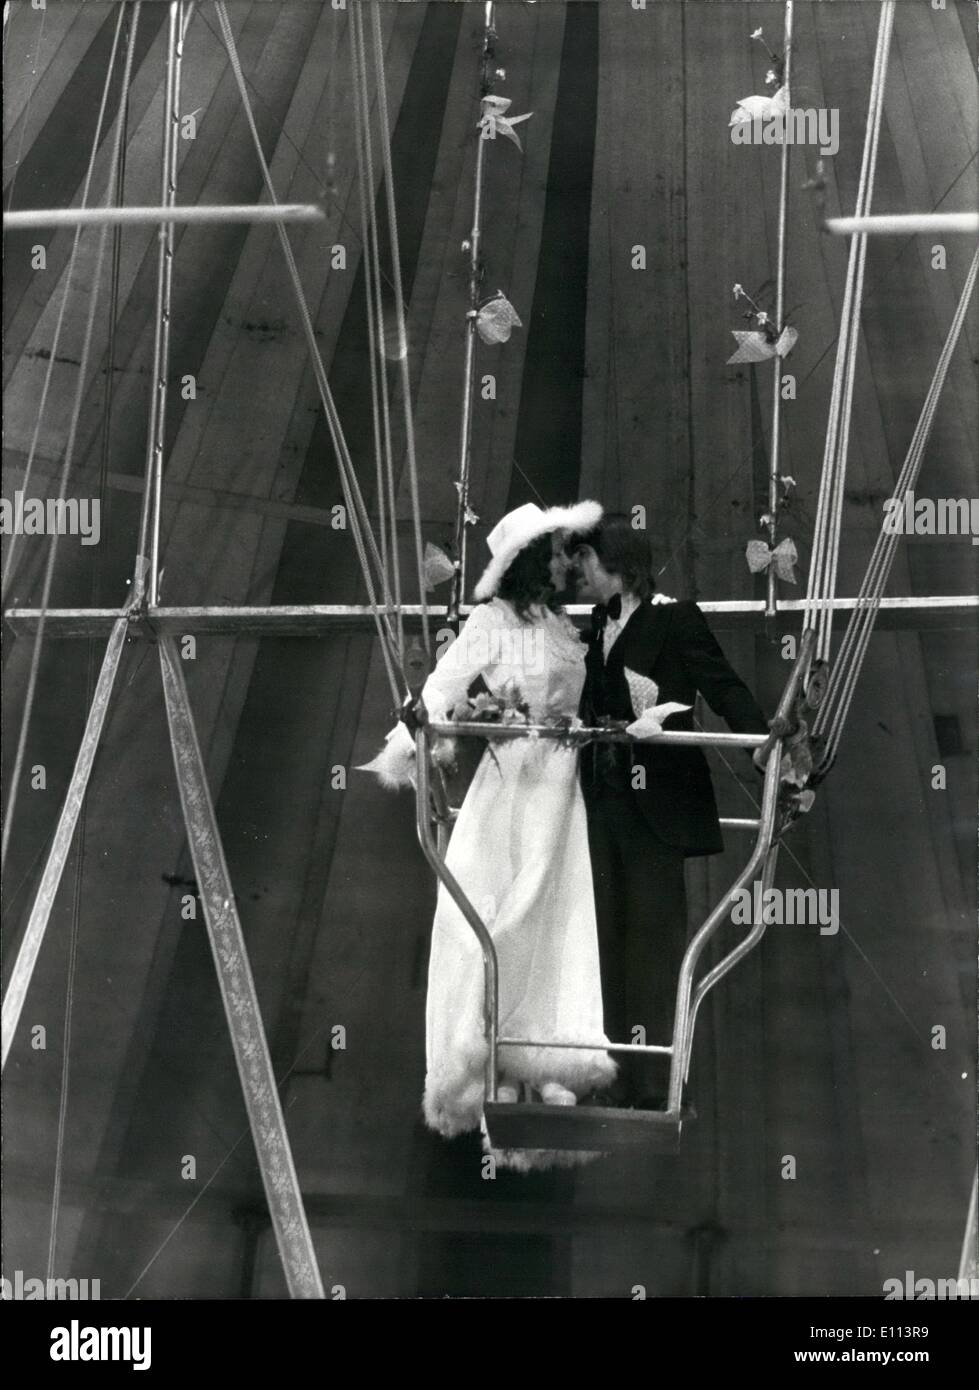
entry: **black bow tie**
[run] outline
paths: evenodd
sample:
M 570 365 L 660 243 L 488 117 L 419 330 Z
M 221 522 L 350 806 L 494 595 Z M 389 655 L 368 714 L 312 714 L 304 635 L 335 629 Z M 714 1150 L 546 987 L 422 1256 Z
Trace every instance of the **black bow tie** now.
M 622 597 L 620 593 L 616 593 L 610 599 L 607 605 L 596 605 L 595 617 L 603 627 L 607 618 L 617 622 L 621 618 L 622 602 Z

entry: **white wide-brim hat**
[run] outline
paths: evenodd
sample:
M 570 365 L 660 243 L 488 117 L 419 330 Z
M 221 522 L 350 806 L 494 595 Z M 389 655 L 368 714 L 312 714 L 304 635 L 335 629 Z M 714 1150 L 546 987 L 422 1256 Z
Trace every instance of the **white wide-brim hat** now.
M 527 503 L 506 514 L 488 535 L 487 542 L 492 558 L 475 588 L 474 596 L 477 601 L 485 601 L 497 592 L 504 574 L 519 552 L 539 537 L 560 530 L 587 532 L 597 526 L 603 515 L 603 507 L 595 501 L 583 501 L 566 507 L 554 507 L 544 510 L 532 503 Z

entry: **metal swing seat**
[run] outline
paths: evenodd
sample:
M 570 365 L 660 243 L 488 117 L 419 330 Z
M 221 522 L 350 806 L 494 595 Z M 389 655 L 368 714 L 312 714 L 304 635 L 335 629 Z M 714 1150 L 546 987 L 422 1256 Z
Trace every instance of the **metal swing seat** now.
M 699 970 L 705 948 L 729 917 L 732 897 L 757 877 L 765 891 L 772 886 L 780 834 L 794 817 L 779 792 L 783 741 L 798 726 L 794 711 L 801 684 L 811 662 L 812 634 L 805 635 L 768 735 L 669 731 L 645 741 L 674 745 L 751 749 L 765 769 L 762 802 L 757 819 L 721 819 L 722 828 L 754 832 L 754 844 L 743 869 L 687 945 L 679 972 L 672 1039 L 666 1044 L 608 1044 L 603 1050 L 617 1054 L 639 1053 L 670 1058 L 670 1072 L 665 1109 L 653 1110 L 498 1101 L 498 1060 L 501 1049 L 514 1046 L 595 1050 L 593 1045 L 501 1036 L 499 1025 L 499 965 L 493 939 L 481 917 L 444 862 L 449 833 L 457 812 L 449 803 L 440 769 L 431 762 L 432 737 L 474 737 L 503 740 L 530 736 L 586 742 L 634 742 L 627 733 L 608 729 L 580 729 L 570 733 L 552 727 L 460 722 L 420 722 L 415 731 L 417 761 L 416 818 L 418 838 L 429 864 L 468 922 L 481 946 L 484 972 L 483 1025 L 487 1047 L 484 1118 L 491 1145 L 499 1149 L 611 1152 L 636 1149 L 655 1152 L 678 1152 L 684 1124 L 696 1119 L 696 1112 L 682 1100 L 689 1071 L 696 1018 L 703 999 L 760 941 L 767 925 L 761 912 L 740 941 L 709 969 Z

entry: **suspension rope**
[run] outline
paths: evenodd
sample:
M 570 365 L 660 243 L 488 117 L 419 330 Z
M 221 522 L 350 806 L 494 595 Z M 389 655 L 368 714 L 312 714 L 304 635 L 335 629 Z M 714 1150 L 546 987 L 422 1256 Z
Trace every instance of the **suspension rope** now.
M 51 349 L 45 371 L 38 411 L 29 449 L 22 487 L 27 496 L 51 382 L 60 344 L 66 310 L 77 260 L 83 227 L 76 227 L 68 265 L 64 275 L 64 288 L 57 316 Z M 81 208 L 87 207 L 94 170 L 102 135 L 102 129 L 114 70 L 125 7 L 120 6 L 103 88 L 101 100 L 81 197 Z M 2 603 L 6 604 L 18 538 L 15 532 L 10 536 L 2 574 Z
M 842 936 L 849 942 L 892 1005 L 917 1038 L 921 1036 L 919 1030 L 907 1008 L 901 1003 L 859 942 L 841 920 L 839 926 Z M 742 779 L 735 768 L 726 757 L 722 748 L 716 747 L 711 751 L 724 766 L 751 803 L 756 816 L 761 812 L 760 804 L 751 786 Z M 792 849 L 791 844 L 781 841 L 780 845 L 808 885 L 814 888 L 816 884 L 805 866 Z M 704 728 L 698 719 L 694 723 L 698 730 Z
M 332 192 L 320 172 L 313 167 L 298 144 L 293 140 L 285 126 L 276 119 L 271 104 L 252 79 L 246 76 L 246 83 L 252 95 L 264 109 L 270 122 L 274 125 L 277 139 L 282 139 L 288 144 L 296 155 L 300 163 L 315 180 L 318 198 L 321 203 L 330 202 L 341 223 L 356 239 L 360 239 L 360 235 L 337 195 Z M 216 33 L 202 8 L 199 13 L 202 22 L 207 30 L 215 40 L 223 45 L 222 38 Z M 391 284 L 384 275 L 385 283 Z M 338 11 L 332 16 L 336 19 Z
M 382 614 L 377 601 L 372 559 L 379 575 L 383 573 L 380 557 L 319 350 L 309 310 L 285 226 L 277 222 L 276 227 L 295 294 L 315 376 L 335 453 L 355 545 L 379 638 L 392 696 L 396 705 L 400 705 L 402 699 L 393 656 L 395 641 L 389 613 Z M 269 198 L 274 205 L 278 203 L 267 162 L 261 144 L 224 0 L 216 0 L 216 11 Z M 409 692 L 403 674 L 404 696 Z
M 34 701 L 58 546 L 59 535 L 56 527 L 52 534 L 45 571 L 38 623 L 33 646 L 26 693 L 0 844 L 0 867 L 5 864 L 23 766 L 27 737 Z M 90 295 L 77 381 L 59 487 L 58 503 L 63 505 L 74 454 L 91 353 L 94 326 L 107 244 L 108 225 L 103 225 L 100 230 L 95 269 Z M 105 204 L 110 207 L 114 201 L 123 123 L 121 102 L 113 139 Z M 123 93 L 130 83 L 141 0 L 136 0 L 127 46 L 122 85 Z M 119 24 L 124 12 L 120 6 Z
M 858 258 L 850 330 L 849 352 L 846 364 L 838 467 L 836 471 L 831 519 L 827 597 L 835 596 L 842 527 L 842 521 L 854 385 L 859 348 L 860 317 L 862 308 L 867 244 L 867 236 L 858 237 Z M 871 205 L 874 185 L 894 10 L 892 0 L 886 13 L 882 13 L 879 31 L 882 36 L 880 43 L 879 69 L 875 74 L 878 86 L 863 211 L 868 212 Z M 828 660 L 834 611 L 828 606 L 822 613 L 822 653 Z
M 461 606 L 465 597 L 473 403 L 476 367 L 476 319 L 483 273 L 481 257 L 483 176 L 486 144 L 486 133 L 481 121 L 477 126 L 476 158 L 473 179 L 473 204 L 472 223 L 468 241 L 468 304 L 463 371 L 463 389 L 459 451 L 459 475 L 456 485 L 458 493 L 454 541 L 456 571 L 453 580 L 447 617 L 450 622 L 458 622 Z M 488 0 L 484 10 L 484 27 L 480 67 L 479 92 L 480 112 L 483 98 L 492 92 L 491 72 L 496 36 L 495 5 Z
M 378 234 L 366 59 L 361 13 L 358 7 L 353 13 L 349 31 L 357 146 L 358 180 L 362 226 L 362 260 L 366 288 L 379 524 L 385 570 L 392 578 L 399 655 L 403 663 L 405 649 L 401 582 L 388 380 L 383 350 L 384 334 L 382 284 Z
M 388 376 L 384 351 L 385 333 L 382 279 L 393 293 L 393 284 L 383 271 L 380 255 L 380 238 L 377 217 L 370 111 L 370 101 L 365 44 L 361 13 L 358 7 L 352 33 L 356 37 L 358 56 L 358 70 L 366 165 L 370 232 L 369 255 L 373 276 L 375 303 L 375 331 L 379 355 L 378 359 L 383 415 L 386 510 L 389 533 L 389 548 L 394 568 L 393 573 L 394 593 L 398 607 L 397 620 L 402 659 L 404 655 L 404 639 L 400 550 L 397 522 L 397 506 Z
M 107 522 L 111 501 L 109 485 L 116 349 L 118 307 L 124 227 L 118 225 L 113 228 L 109 299 L 108 334 L 106 353 L 106 381 L 103 404 L 102 434 L 99 475 L 99 494 Z M 119 160 L 116 177 L 117 197 L 121 205 L 125 203 L 125 182 L 130 94 L 128 88 L 121 96 L 122 137 L 119 144 Z M 101 598 L 101 586 L 104 564 L 102 548 L 94 572 L 91 603 L 98 608 Z M 91 670 L 93 648 L 90 643 L 90 675 L 88 696 L 91 700 L 93 681 Z
M 407 464 L 415 546 L 417 575 L 422 621 L 423 642 L 426 653 L 431 656 L 431 646 L 423 560 L 422 527 L 416 458 L 409 361 L 395 196 L 385 69 L 379 4 L 374 0 L 371 6 L 372 29 L 376 75 L 380 141 L 385 177 L 398 341 L 398 357 L 401 374 Z
M 823 458 L 803 629 L 817 628 L 816 658 L 828 660 L 834 609 L 823 600 L 832 599 L 835 592 L 855 371 L 857 358 L 866 251 L 866 234 L 855 236 L 851 242 Z M 884 0 L 879 23 L 856 205 L 858 215 L 865 215 L 871 206 L 883 105 L 883 95 L 894 14 L 894 0 Z
M 78 944 L 81 922 L 87 817 L 87 802 L 82 802 L 78 819 L 78 846 L 74 875 L 67 969 L 61 1076 L 47 1264 L 47 1279 L 55 1277 L 68 1103 L 70 1092 L 71 1044 Z M 108 477 L 110 459 L 116 330 L 123 228 L 117 225 L 113 230 L 110 281 L 108 340 L 106 355 L 106 385 L 103 406 L 102 442 L 100 464 L 100 493 L 106 508 L 109 500 Z M 126 86 L 120 94 L 120 118 L 122 133 L 119 141 L 116 186 L 118 201 L 124 204 L 130 87 Z M 91 706 L 95 688 L 95 642 L 89 640 L 86 680 L 86 707 Z M 98 607 L 105 557 L 101 550 L 93 568 L 91 602 Z M 128 15 L 128 5 L 120 7 Z
M 19 173 L 32 102 L 38 85 L 37 68 L 43 42 L 47 10 L 45 5 L 42 11 L 32 69 L 32 80 L 22 118 L 16 158 L 7 201 L 7 211 L 12 208 L 17 178 Z M 6 32 L 9 12 L 5 4 L 4 13 L 4 35 L 3 52 L 5 61 L 7 53 Z M 110 58 L 109 70 L 112 71 L 112 59 Z
M 830 762 L 835 755 L 876 620 L 882 596 L 890 575 L 902 528 L 889 525 L 885 516 L 862 583 L 856 608 L 852 612 L 837 659 L 832 669 L 826 694 L 813 723 L 813 733 L 826 732 L 825 762 Z M 954 317 L 940 355 L 903 465 L 895 485 L 892 501 L 898 501 L 903 511 L 906 493 L 913 491 L 920 473 L 934 418 L 979 272 L 979 253 L 978 249 L 973 258 Z
M 151 391 L 141 514 L 137 545 L 136 573 L 140 572 L 144 559 L 148 565 L 147 603 L 152 607 L 159 603 L 160 557 L 160 538 L 168 385 L 173 268 L 175 249 L 175 228 L 172 222 L 160 224 L 157 230 L 157 261 Z M 182 24 L 183 0 L 170 0 L 163 96 L 163 131 L 160 204 L 164 210 L 175 210 L 179 164 L 178 140 L 180 92 L 184 39 Z
M 768 515 L 769 547 L 774 551 L 777 540 L 781 444 L 782 360 L 776 352 L 773 369 L 772 442 L 769 472 Z M 778 212 L 775 323 L 777 334 L 781 335 L 783 328 L 787 250 L 787 218 L 789 155 L 790 142 L 786 137 L 781 148 Z M 787 109 L 791 109 L 791 93 L 794 7 L 793 0 L 786 0 L 783 45 L 784 61 L 783 86 Z M 766 619 L 776 614 L 777 598 L 775 565 L 770 564 L 766 581 Z

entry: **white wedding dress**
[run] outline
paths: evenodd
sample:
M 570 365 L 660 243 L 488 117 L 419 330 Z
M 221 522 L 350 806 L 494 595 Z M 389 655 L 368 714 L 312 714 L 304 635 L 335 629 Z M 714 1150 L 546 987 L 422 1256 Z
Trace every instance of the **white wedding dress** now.
M 499 966 L 499 1020 L 501 1036 L 605 1045 L 596 923 L 585 811 L 578 781 L 578 751 L 553 740 L 526 738 L 493 742 L 482 758 L 451 835 L 445 862 L 493 935 Z M 508 603 L 498 598 L 476 608 L 427 681 L 421 696 L 432 720 L 445 720 L 479 675 L 494 696 L 517 688 L 535 723 L 576 715 L 585 675 L 583 647 L 568 617 L 535 605 L 532 621 L 522 623 Z M 483 961 L 477 937 L 441 883 L 432 935 L 427 1004 L 427 1071 L 423 1113 L 429 1126 L 448 1137 L 479 1127 L 484 1101 Z M 558 1083 L 579 1095 L 612 1083 L 617 1069 L 605 1051 L 502 1047 L 497 1068 L 503 1082 Z M 538 1156 L 504 1155 L 510 1167 L 541 1167 L 565 1161 L 564 1156 L 532 1151 Z

